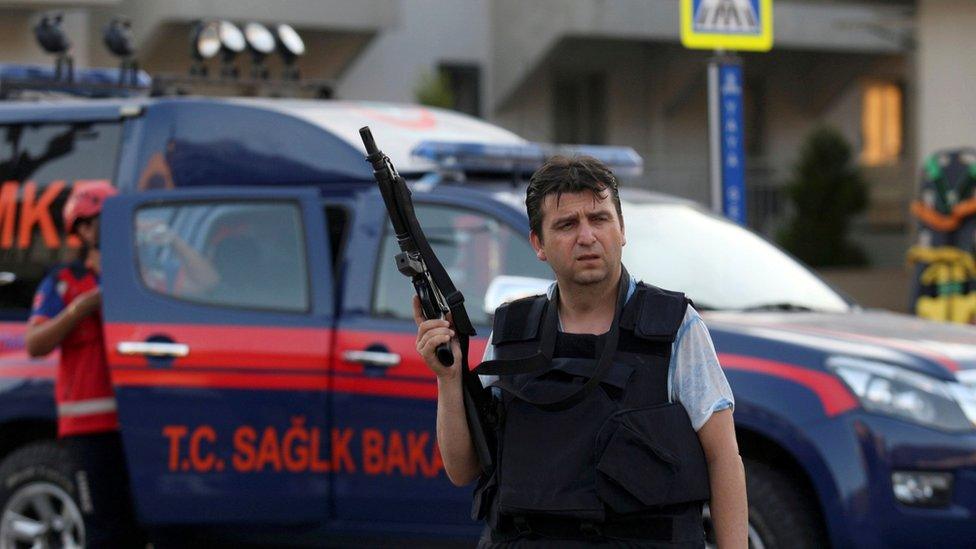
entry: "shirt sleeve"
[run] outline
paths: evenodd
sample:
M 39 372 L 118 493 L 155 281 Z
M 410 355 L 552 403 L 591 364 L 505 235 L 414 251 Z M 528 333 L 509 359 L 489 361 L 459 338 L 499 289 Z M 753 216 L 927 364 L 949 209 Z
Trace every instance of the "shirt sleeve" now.
M 700 315 L 692 307 L 688 307 L 684 320 L 676 338 L 672 355 L 670 377 L 672 399 L 681 403 L 685 408 L 691 420 L 693 428 L 697 431 L 705 424 L 714 412 L 728 408 L 734 408 L 734 399 L 730 386 L 717 358 L 709 332 Z
M 32 325 L 38 324 L 59 314 L 65 307 L 62 297 L 58 291 L 57 286 L 57 276 L 55 271 L 46 276 L 42 281 L 34 295 L 32 309 L 28 322 Z
M 494 348 L 491 342 L 493 332 L 488 335 L 488 342 L 481 362 L 485 362 L 494 359 Z M 479 375 L 479 377 L 483 387 L 488 387 L 493 383 L 498 380 L 498 376 L 494 375 Z

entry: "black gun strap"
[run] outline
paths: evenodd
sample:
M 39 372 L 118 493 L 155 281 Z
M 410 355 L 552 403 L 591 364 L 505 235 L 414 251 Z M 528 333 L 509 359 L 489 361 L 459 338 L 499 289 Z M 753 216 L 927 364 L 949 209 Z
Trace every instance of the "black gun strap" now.
M 468 370 L 469 337 L 477 334 L 465 310 L 463 296 L 456 288 L 447 272 L 434 253 L 415 215 L 409 189 L 405 181 L 396 171 L 388 157 L 377 148 L 368 127 L 359 130 L 368 154 L 367 160 L 373 167 L 375 177 L 402 249 L 404 237 L 410 236 L 426 266 L 435 287 L 443 295 L 451 313 L 461 352 L 461 369 L 466 419 L 482 467 L 486 472 L 492 468 L 492 456 L 485 414 L 491 403 L 490 393 L 482 387 L 479 378 Z
M 494 431 L 488 419 L 490 413 L 489 409 L 493 403 L 488 390 L 484 388 L 479 377 L 475 375 L 467 368 L 468 360 L 469 338 L 465 334 L 458 337 L 462 353 L 462 375 L 463 403 L 469 432 L 477 458 L 485 474 L 492 470 L 494 458 Z
M 415 215 L 410 215 L 407 220 L 416 245 L 421 256 L 424 261 L 434 283 L 446 300 L 452 316 L 452 320 L 456 331 L 459 335 L 463 334 L 469 336 L 477 334 L 465 310 L 463 295 L 456 289 L 450 277 L 432 249 L 423 232 Z M 406 188 L 405 184 L 401 179 L 401 184 Z
M 469 432 L 479 460 L 483 470 L 488 471 L 493 467 L 493 454 L 489 440 L 491 431 L 487 424 L 486 412 L 491 405 L 491 394 L 482 385 L 479 377 L 469 370 L 468 363 L 469 337 L 477 334 L 465 309 L 463 295 L 454 285 L 452 280 L 432 249 L 412 209 L 412 202 L 408 196 L 400 204 L 411 204 L 411 214 L 405 217 L 417 249 L 429 272 L 434 284 L 444 297 L 450 311 L 462 354 L 461 369 L 464 405 Z M 403 190 L 410 193 L 401 177 L 400 183 Z

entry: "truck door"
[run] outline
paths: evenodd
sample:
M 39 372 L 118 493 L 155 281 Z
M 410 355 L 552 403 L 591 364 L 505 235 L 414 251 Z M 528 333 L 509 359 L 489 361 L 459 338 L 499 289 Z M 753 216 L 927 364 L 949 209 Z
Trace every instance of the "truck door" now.
M 133 493 L 140 518 L 145 524 L 214 523 L 276 524 L 324 522 L 330 513 L 328 375 L 333 319 L 332 275 L 325 214 L 315 189 L 278 189 L 158 191 L 115 197 L 106 205 L 101 224 L 105 337 Z
M 346 445 L 337 448 L 349 449 L 336 471 L 335 494 L 336 515 L 339 520 L 399 531 L 434 529 L 441 535 L 461 535 L 475 529 L 470 517 L 471 488 L 456 488 L 447 480 L 436 444 L 435 426 L 437 386 L 435 378 L 415 349 L 416 328 L 411 309 L 413 286 L 395 267 L 394 256 L 399 249 L 378 195 L 374 207 L 360 207 L 358 227 L 372 227 L 354 231 L 348 247 L 359 250 L 359 257 L 349 261 L 343 285 L 343 310 L 336 333 L 333 417 Z M 502 211 L 492 212 L 478 196 L 447 195 L 448 189 L 438 197 L 425 193 L 414 193 L 416 213 L 432 247 L 465 298 L 465 305 L 479 335 L 470 342 L 470 366 L 479 365 L 490 329 L 489 316 L 484 309 L 484 294 L 493 277 L 504 274 L 552 278 L 547 265 L 537 260 L 527 240 L 527 221 Z

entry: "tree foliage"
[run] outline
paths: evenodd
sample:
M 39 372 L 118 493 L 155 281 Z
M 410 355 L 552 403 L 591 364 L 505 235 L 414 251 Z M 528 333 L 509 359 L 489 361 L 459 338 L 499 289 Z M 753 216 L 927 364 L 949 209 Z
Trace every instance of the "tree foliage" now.
M 449 109 L 454 107 L 455 98 L 451 88 L 448 76 L 442 70 L 435 70 L 422 73 L 418 83 L 414 90 L 415 97 L 418 103 L 429 106 L 445 108 Z
M 781 245 L 809 265 L 817 267 L 863 265 L 867 263 L 867 257 L 861 248 L 847 239 L 851 218 L 866 209 L 868 202 L 867 184 L 854 162 L 851 146 L 836 129 L 823 127 L 815 130 L 805 140 L 800 157 L 794 168 L 794 176 L 788 187 L 788 195 L 794 206 L 794 216 L 777 238 Z

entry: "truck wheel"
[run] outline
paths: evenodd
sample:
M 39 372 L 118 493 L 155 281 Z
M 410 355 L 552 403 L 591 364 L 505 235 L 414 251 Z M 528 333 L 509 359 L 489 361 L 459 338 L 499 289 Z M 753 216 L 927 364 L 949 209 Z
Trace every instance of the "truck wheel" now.
M 744 459 L 748 500 L 749 524 L 748 533 L 750 549 L 817 549 L 828 546 L 818 519 L 819 513 L 815 504 L 788 476 L 760 462 Z M 707 507 L 704 512 L 707 546 L 711 548 L 716 547 L 716 541 Z
M 29 445 L 10 454 L 0 465 L 0 549 L 17 549 L 35 547 L 78 549 L 84 547 L 85 527 L 73 479 L 73 471 L 65 452 L 53 440 Z

